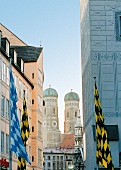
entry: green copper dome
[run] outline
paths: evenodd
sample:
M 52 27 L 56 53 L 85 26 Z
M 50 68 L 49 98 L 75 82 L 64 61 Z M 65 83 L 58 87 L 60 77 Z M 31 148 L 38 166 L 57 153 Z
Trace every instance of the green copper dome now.
M 79 95 L 77 93 L 73 92 L 70 92 L 66 94 L 64 98 L 64 101 L 74 101 L 72 100 L 76 101 L 79 101 L 80 99 L 79 100 Z
M 56 90 L 50 87 L 49 88 L 44 90 L 43 95 L 43 97 L 58 97 L 58 94 Z

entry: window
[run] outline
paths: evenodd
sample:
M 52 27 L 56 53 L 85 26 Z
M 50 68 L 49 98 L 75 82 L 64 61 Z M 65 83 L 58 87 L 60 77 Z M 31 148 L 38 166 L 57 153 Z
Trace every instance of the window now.
M 63 156 L 61 156 L 61 160 L 63 160 Z
M 34 126 L 32 126 L 32 132 L 34 132 Z
M 7 67 L 7 84 L 9 87 L 9 67 Z
M 2 96 L 1 101 L 1 115 L 4 116 L 5 112 L 5 98 L 6 97 Z
M 4 62 L 2 62 L 2 79 L 5 83 L 6 81 L 6 66 Z
M 38 94 L 38 109 L 41 113 L 42 111 L 42 99 Z
M 6 134 L 6 154 L 10 153 L 9 152 L 9 135 Z
M 42 135 L 41 130 L 42 132 L 42 123 L 38 121 L 38 136 L 40 139 Z
M 119 20 L 120 24 L 119 23 L 120 31 L 119 29 L 120 34 L 119 34 L 121 38 L 121 16 L 119 16 Z
M 1 132 L 1 152 L 4 153 L 4 134 L 5 133 Z
M 53 156 L 53 160 L 55 160 L 55 156 Z
M 6 52 L 9 56 L 9 43 L 6 39 Z
M 34 73 L 32 73 L 32 79 L 34 79 Z
M 9 101 L 10 100 L 6 99 L 6 118 L 9 119 Z
M 31 146 L 29 146 L 29 157 L 31 161 Z
M 19 96 L 21 96 L 21 84 L 22 84 L 20 79 L 19 82 Z
M 50 160 L 50 156 L 48 156 L 48 160 Z
M 75 112 L 75 117 L 77 117 L 77 112 Z
M 20 96 L 23 100 L 24 95 L 23 90 L 23 83 L 21 81 L 21 96 Z
M 32 99 L 32 104 L 34 104 L 34 99 Z
M 116 13 L 115 11 L 115 25 L 116 35 L 116 39 L 117 41 L 121 41 L 121 11 L 117 11 Z
M 22 59 L 21 60 L 21 71 L 24 72 L 24 63 Z
M 40 70 L 38 70 L 38 83 L 42 88 L 42 74 Z
M 49 161 L 47 164 L 47 165 L 49 168 L 51 164 L 50 163 Z
M 20 125 L 21 127 L 22 115 L 21 113 L 22 113 L 20 109 L 18 109 L 18 116 Z
M 27 104 L 28 98 L 28 87 L 26 87 L 25 92 L 26 102 Z
M 67 119 L 69 116 L 69 112 L 67 112 Z
M 34 156 L 32 156 L 32 162 L 34 162 Z
M 15 50 L 14 51 L 14 63 L 17 64 L 17 54 Z
M 38 148 L 38 162 L 39 166 L 41 163 L 42 151 L 42 150 Z
M 46 114 L 46 107 L 44 110 L 44 114 Z
M 55 108 L 53 108 L 53 114 L 55 114 Z

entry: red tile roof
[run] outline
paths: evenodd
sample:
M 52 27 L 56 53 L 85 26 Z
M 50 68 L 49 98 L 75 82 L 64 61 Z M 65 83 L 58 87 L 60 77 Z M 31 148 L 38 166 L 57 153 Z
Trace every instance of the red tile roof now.
M 65 137 L 60 145 L 60 148 L 65 148 L 69 149 L 72 148 L 73 149 L 75 147 L 74 134 L 66 134 Z

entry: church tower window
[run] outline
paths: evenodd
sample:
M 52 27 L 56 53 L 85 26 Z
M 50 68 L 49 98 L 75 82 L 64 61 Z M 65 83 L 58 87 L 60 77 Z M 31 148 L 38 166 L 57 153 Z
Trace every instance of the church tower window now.
M 77 112 L 75 112 L 75 117 L 77 117 Z
M 46 114 L 46 107 L 44 110 L 44 114 Z
M 55 108 L 53 108 L 53 114 L 55 114 Z
M 67 119 L 69 116 L 69 112 L 67 112 Z

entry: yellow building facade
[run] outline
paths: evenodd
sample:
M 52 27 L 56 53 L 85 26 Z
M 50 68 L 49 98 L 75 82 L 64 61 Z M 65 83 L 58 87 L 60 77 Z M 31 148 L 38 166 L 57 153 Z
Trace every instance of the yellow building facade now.
M 0 23 L 0 43 L 1 41 L 0 48 L 0 98 L 1 96 L 0 104 L 0 108 L 1 112 L 0 117 L 0 138 L 1 142 L 0 149 L 0 160 L 5 160 L 9 163 L 9 105 L 9 57 L 12 57 L 12 70 L 18 97 L 17 108 L 17 113 L 21 124 L 22 113 L 23 107 L 23 90 L 25 90 L 25 96 L 27 104 L 28 120 L 29 118 L 30 135 L 28 140 L 26 149 L 31 161 L 31 165 L 27 164 L 27 170 L 38 170 L 43 169 L 43 125 L 42 127 L 43 121 L 43 83 L 44 79 L 43 64 L 43 47 L 37 47 L 29 46 L 22 41 L 18 37 Z M 17 164 L 18 160 L 15 154 L 13 152 L 12 157 L 12 170 L 17 169 Z M 3 167 L 0 162 L 0 167 Z

